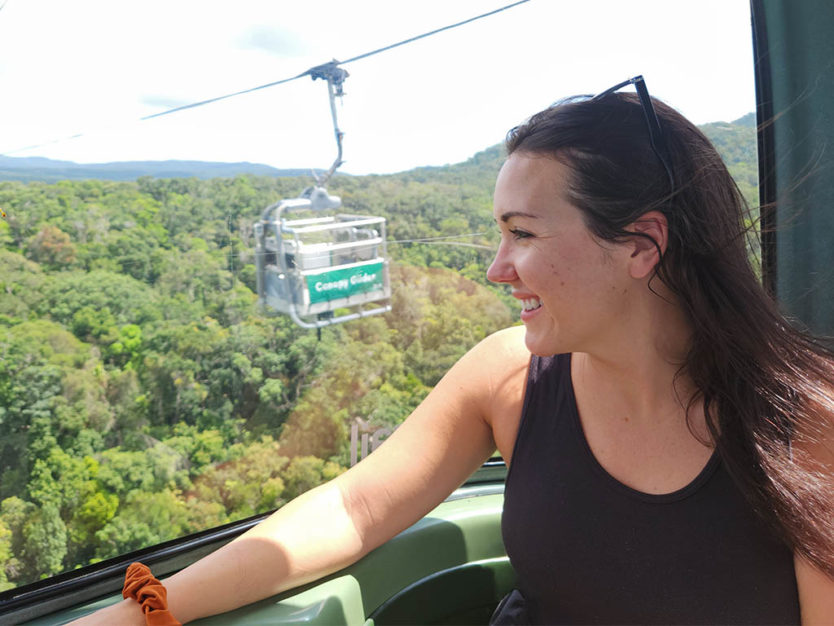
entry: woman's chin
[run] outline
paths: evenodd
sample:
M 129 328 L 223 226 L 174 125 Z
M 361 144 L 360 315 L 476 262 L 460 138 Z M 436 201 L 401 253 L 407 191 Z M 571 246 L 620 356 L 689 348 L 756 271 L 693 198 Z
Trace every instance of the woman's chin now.
M 557 341 L 552 337 L 542 337 L 533 332 L 528 327 L 525 337 L 525 344 L 529 352 L 536 356 L 543 357 L 552 356 L 566 351 L 560 348 Z

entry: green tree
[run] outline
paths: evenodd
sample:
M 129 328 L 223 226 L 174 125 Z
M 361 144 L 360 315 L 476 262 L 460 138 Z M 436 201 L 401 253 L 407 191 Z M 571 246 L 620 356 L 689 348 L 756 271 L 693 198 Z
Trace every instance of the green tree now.
M 326 461 L 310 455 L 293 458 L 283 475 L 283 479 L 285 483 L 285 495 L 287 500 L 292 499 L 313 488 L 338 476 L 345 469 L 334 462 Z
M 116 365 L 125 367 L 129 364 L 133 370 L 140 366 L 143 345 L 142 338 L 142 331 L 141 327 L 135 324 L 125 324 L 119 328 L 115 339 L 107 348 L 107 355 Z
M 51 504 L 45 504 L 34 512 L 26 521 L 23 527 L 23 543 L 19 561 L 23 564 L 22 580 L 26 582 L 34 581 L 45 575 L 54 575 L 64 570 L 63 559 L 67 552 L 67 534 L 66 527 L 60 516 L 57 505 Z
M 0 592 L 16 587 L 15 584 L 9 580 L 10 571 L 6 564 L 9 564 L 13 557 L 11 544 L 12 536 L 11 530 L 6 527 L 0 517 Z
M 24 581 L 25 571 L 20 556 L 23 550 L 24 540 L 23 526 L 36 510 L 36 506 L 16 496 L 13 496 L 0 501 L 0 522 L 10 533 L 9 542 L 10 554 L 7 560 L 3 561 L 3 568 L 4 574 L 8 580 L 18 584 Z
M 117 514 L 104 525 L 96 534 L 95 558 L 100 559 L 108 558 L 136 550 L 187 534 L 191 528 L 187 506 L 178 492 L 166 489 L 155 493 L 140 491 L 131 492 L 120 506 Z
M 71 326 L 73 317 L 78 311 L 87 307 L 100 311 L 107 309 L 118 324 L 132 323 L 141 325 L 161 317 L 162 313 L 157 307 L 155 293 L 146 285 L 130 277 L 101 270 L 89 272 L 67 272 L 56 275 L 52 281 L 47 284 L 37 310 L 42 317 L 51 319 L 67 326 Z
M 285 485 L 282 476 L 289 461 L 286 457 L 280 455 L 278 443 L 270 437 L 264 436 L 259 440 L 241 449 L 239 457 L 221 464 L 209 467 L 196 477 L 191 495 L 201 501 L 221 503 L 230 519 L 237 519 L 276 509 L 286 501 L 283 497 Z
M 0 315 L 16 317 L 21 320 L 28 319 L 42 297 L 42 292 L 49 279 L 42 271 L 40 266 L 17 253 L 11 251 L 0 249 L 0 267 L 3 271 L 0 275 Z

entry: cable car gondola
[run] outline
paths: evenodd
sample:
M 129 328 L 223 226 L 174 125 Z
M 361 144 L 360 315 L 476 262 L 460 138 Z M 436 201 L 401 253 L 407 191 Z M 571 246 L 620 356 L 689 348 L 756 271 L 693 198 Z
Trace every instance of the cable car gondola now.
M 335 316 L 336 309 L 363 307 L 369 303 L 388 300 L 391 293 L 386 250 L 385 217 L 340 214 L 317 218 L 290 219 L 285 215 L 290 211 L 302 209 L 322 210 L 341 207 L 341 198 L 329 195 L 323 187 L 312 187 L 299 198 L 281 201 L 266 208 L 260 222 L 255 223 L 257 284 L 260 303 L 273 310 L 287 314 L 302 327 L 315 328 L 390 311 L 390 303 Z
M 389 302 L 391 293 L 386 242 L 385 217 L 332 213 L 342 207 L 340 197 L 329 195 L 324 185 L 342 162 L 342 133 L 338 128 L 334 97 L 343 95 L 342 84 L 348 73 L 334 61 L 314 68 L 310 72 L 313 79 L 321 78 L 327 81 L 331 110 L 338 150 L 336 159 L 326 174 L 297 198 L 280 200 L 264 209 L 261 220 L 254 224 L 258 300 L 263 308 L 289 315 L 294 322 L 305 328 L 316 328 L 391 311 Z M 330 215 L 289 219 L 288 213 L 303 210 Z

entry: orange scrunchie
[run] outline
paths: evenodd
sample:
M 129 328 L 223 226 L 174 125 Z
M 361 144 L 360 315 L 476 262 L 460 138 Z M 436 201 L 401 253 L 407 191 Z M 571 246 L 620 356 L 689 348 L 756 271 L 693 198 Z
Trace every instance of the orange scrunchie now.
M 154 577 L 148 567 L 141 563 L 135 561 L 127 568 L 122 595 L 125 599 L 130 598 L 138 601 L 144 614 L 147 626 L 182 626 L 180 622 L 174 617 L 168 609 L 166 589 L 159 580 Z

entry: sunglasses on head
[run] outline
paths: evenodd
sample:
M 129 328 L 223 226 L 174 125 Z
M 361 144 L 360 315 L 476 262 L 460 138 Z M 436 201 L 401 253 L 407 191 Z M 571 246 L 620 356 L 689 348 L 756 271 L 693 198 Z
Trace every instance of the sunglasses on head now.
M 653 104 L 642 75 L 638 75 L 620 83 L 594 96 L 591 101 L 598 101 L 628 85 L 634 85 L 636 89 L 646 122 L 651 146 L 664 168 L 668 177 L 670 185 L 670 195 L 674 192 L 675 187 L 668 150 Z

